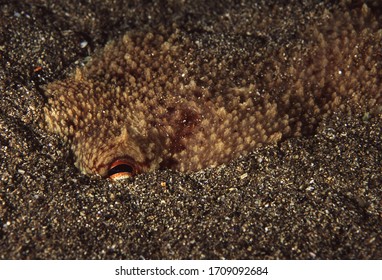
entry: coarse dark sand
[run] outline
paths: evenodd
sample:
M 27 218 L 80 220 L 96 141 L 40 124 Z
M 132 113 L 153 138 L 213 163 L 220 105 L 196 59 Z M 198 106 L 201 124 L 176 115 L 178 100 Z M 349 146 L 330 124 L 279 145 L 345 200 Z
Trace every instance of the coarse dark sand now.
M 227 32 L 238 35 L 246 31 L 246 19 L 250 19 L 252 9 L 264 9 L 274 5 L 274 11 L 285 12 L 289 17 L 270 27 L 267 36 L 273 40 L 287 40 L 294 27 L 305 17 L 314 15 L 315 9 L 323 5 L 332 6 L 318 1 L 292 1 L 286 6 L 274 1 L 259 1 L 255 4 L 235 4 L 231 1 L 164 1 L 132 1 L 129 5 L 117 0 L 105 1 L 16 1 L 0 1 L 0 244 L 0 259 L 382 259 L 382 147 L 381 140 L 382 116 L 356 115 L 335 115 L 323 121 L 313 136 L 285 140 L 278 145 L 265 147 L 225 165 L 188 175 L 167 170 L 138 176 L 129 182 L 115 183 L 83 175 L 74 167 L 71 153 L 62 141 L 38 128 L 39 117 L 44 103 L 43 86 L 49 82 L 65 77 L 109 40 L 123 34 L 126 30 L 165 23 L 175 22 L 182 28 L 196 32 Z

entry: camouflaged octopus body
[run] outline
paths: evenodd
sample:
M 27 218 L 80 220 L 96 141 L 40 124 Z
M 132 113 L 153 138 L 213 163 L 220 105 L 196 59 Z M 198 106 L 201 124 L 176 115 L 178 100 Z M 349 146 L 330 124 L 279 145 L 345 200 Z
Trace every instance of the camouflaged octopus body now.
M 46 91 L 49 100 L 45 110 L 46 127 L 69 142 L 76 158 L 76 165 L 85 173 L 106 176 L 112 162 L 120 158 L 128 158 L 140 172 L 151 171 L 160 168 L 171 168 L 185 172 L 193 171 L 227 162 L 264 144 L 278 142 L 283 138 L 312 132 L 320 120 L 325 116 L 339 110 L 368 111 L 374 112 L 380 110 L 382 102 L 380 89 L 382 32 L 379 23 L 371 14 L 367 7 L 363 6 L 361 10 L 353 11 L 358 17 L 353 17 L 350 12 L 344 15 L 330 15 L 332 19 L 316 26 L 308 26 L 303 41 L 295 40 L 284 46 L 255 36 L 233 36 L 217 34 L 195 35 L 173 29 L 160 28 L 151 32 L 135 31 L 129 32 L 119 40 L 111 42 L 82 69 L 78 69 L 72 77 L 48 85 Z

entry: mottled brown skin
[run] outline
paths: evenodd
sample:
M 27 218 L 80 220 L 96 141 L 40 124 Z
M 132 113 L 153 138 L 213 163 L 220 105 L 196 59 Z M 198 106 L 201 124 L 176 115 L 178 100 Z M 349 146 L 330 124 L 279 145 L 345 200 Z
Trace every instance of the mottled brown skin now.
M 236 37 L 220 34 L 190 34 L 174 28 L 161 28 L 149 31 L 131 31 L 119 40 L 111 42 L 82 69 L 78 69 L 73 77 L 47 85 L 46 93 L 49 99 L 45 109 L 45 126 L 51 131 L 60 135 L 69 142 L 76 158 L 76 164 L 83 173 L 106 176 L 114 160 L 123 159 L 131 163 L 137 173 L 155 170 L 161 168 L 171 168 L 184 172 L 193 171 L 227 162 L 264 144 L 276 143 L 283 138 L 311 133 L 322 118 L 337 111 L 379 113 L 382 105 L 381 88 L 382 33 L 380 21 L 365 4 L 353 9 L 335 11 L 323 10 L 316 25 L 307 26 L 303 32 L 285 39 L 284 45 L 258 35 Z

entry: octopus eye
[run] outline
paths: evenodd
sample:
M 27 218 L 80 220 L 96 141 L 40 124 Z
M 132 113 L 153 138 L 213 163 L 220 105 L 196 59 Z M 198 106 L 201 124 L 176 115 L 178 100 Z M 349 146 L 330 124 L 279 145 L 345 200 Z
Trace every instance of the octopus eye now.
M 108 172 L 107 177 L 115 181 L 133 177 L 138 171 L 135 165 L 132 161 L 123 159 L 118 159 L 111 164 Z

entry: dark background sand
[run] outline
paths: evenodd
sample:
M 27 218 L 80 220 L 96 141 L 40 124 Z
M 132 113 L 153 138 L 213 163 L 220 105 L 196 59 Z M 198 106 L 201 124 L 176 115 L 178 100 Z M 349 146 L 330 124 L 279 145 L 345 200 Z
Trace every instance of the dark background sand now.
M 322 123 L 314 136 L 287 140 L 276 146 L 269 146 L 221 167 L 189 175 L 166 171 L 138 176 L 133 181 L 117 184 L 82 175 L 74 168 L 71 153 L 59 139 L 40 130 L 37 126 L 44 100 L 42 86 L 53 80 L 63 78 L 109 40 L 119 36 L 129 29 L 156 25 L 162 22 L 175 22 L 182 28 L 196 32 L 244 32 L 242 25 L 251 14 L 251 9 L 276 4 L 280 1 L 259 1 L 253 7 L 221 1 L 206 4 L 202 1 L 166 1 L 125 1 L 132 4 L 124 4 L 120 1 L 41 1 L 24 4 L 19 1 L 0 1 L 0 250 L 0 259 L 214 259 L 218 258 L 237 259 L 355 259 L 382 259 L 382 171 L 381 116 L 370 118 L 366 115 L 354 116 L 336 115 Z M 318 1 L 292 1 L 281 9 L 289 9 L 291 16 L 269 30 L 269 36 L 285 38 L 302 17 L 314 9 Z

